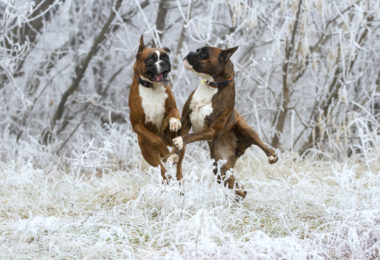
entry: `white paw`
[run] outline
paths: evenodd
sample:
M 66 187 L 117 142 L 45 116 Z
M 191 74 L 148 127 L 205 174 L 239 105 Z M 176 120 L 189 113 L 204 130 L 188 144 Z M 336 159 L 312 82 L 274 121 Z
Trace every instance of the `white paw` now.
M 179 159 L 179 156 L 176 154 L 174 153 L 172 154 L 168 157 L 167 162 L 170 163 L 174 164 L 178 163 Z
M 176 149 L 177 148 L 178 150 L 182 150 L 183 146 L 183 140 L 181 136 L 180 136 L 178 137 L 177 137 L 173 139 L 173 143 Z
M 278 158 L 277 156 L 271 155 L 268 157 L 269 164 L 270 162 L 271 164 L 277 162 Z
M 169 130 L 173 132 L 174 132 L 178 131 L 181 127 L 181 123 L 179 119 L 172 117 L 171 119 L 170 117 L 169 124 Z

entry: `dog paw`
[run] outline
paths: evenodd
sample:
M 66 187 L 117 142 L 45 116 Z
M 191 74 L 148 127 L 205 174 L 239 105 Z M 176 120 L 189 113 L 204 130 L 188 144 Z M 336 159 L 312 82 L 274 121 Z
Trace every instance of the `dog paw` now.
M 169 163 L 174 164 L 178 163 L 179 159 L 179 157 L 176 153 L 172 153 L 167 159 L 166 162 Z
M 274 154 L 272 154 L 268 156 L 268 160 L 270 164 L 276 163 L 278 160 L 278 156 L 277 155 L 273 153 Z
M 181 150 L 182 150 L 183 146 L 183 139 L 180 135 L 179 137 L 177 137 L 173 139 L 173 143 L 176 149 Z
M 181 123 L 179 119 L 172 117 L 171 119 L 170 117 L 169 124 L 169 130 L 173 132 L 177 132 L 181 127 Z
M 235 196 L 234 201 L 238 203 L 241 203 L 245 198 L 247 194 L 247 191 L 239 189 L 240 190 L 235 190 Z

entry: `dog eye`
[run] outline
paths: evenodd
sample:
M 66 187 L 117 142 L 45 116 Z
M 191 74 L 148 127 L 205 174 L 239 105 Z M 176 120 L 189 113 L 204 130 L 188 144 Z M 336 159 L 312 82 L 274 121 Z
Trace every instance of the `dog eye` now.
M 203 48 L 202 48 L 199 53 L 200 58 L 205 59 L 208 57 L 207 49 Z
M 196 52 L 198 54 L 200 54 L 201 50 L 202 49 L 197 49 Z
M 152 62 L 156 61 L 158 58 L 156 53 L 154 53 L 148 57 L 147 60 L 147 61 Z

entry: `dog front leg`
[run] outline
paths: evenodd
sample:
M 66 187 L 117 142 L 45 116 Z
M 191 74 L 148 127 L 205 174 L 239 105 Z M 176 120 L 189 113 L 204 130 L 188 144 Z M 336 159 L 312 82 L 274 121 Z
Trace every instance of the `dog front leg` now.
M 181 149 L 177 149 L 175 145 L 174 146 L 169 158 L 169 160 L 171 156 L 174 158 L 178 158 L 177 167 L 177 172 L 176 176 L 177 180 L 181 180 L 183 176 L 182 173 L 182 162 L 184 157 L 185 151 L 185 146 L 182 145 Z M 181 126 L 182 124 L 181 131 L 181 135 L 185 135 L 189 133 L 191 128 L 191 123 L 187 114 L 185 112 L 185 114 L 181 119 Z M 173 141 L 174 143 L 174 138 Z
M 181 129 L 181 125 L 180 116 L 178 111 L 176 108 L 172 108 L 167 114 L 163 120 L 162 127 L 162 131 L 160 132 L 164 132 L 165 129 L 169 127 L 169 130 L 174 133 L 180 130 Z
M 182 179 L 182 166 L 181 166 L 183 159 L 185 151 L 185 148 L 182 144 L 182 149 L 178 149 L 174 144 L 174 146 L 168 158 L 168 161 L 173 161 L 174 159 L 174 163 L 177 163 L 177 178 L 178 180 Z M 191 128 L 191 124 L 189 119 L 186 116 L 181 118 L 181 126 L 182 124 L 181 131 L 181 135 L 185 135 L 188 134 Z M 174 141 L 175 137 L 172 141 L 173 143 Z
M 182 150 L 183 146 L 189 143 L 195 142 L 198 141 L 204 141 L 202 140 L 208 141 L 212 139 L 215 133 L 215 130 L 212 128 L 207 128 L 197 133 L 185 134 L 184 136 L 180 136 L 173 139 L 173 143 L 176 149 L 181 150 Z

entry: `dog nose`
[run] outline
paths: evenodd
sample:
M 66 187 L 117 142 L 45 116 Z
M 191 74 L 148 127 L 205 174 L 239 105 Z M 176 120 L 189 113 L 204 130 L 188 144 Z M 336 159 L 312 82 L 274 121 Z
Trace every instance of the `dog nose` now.
M 157 73 L 161 73 L 165 71 L 169 71 L 171 70 L 171 66 L 170 62 L 164 61 L 165 60 L 160 60 L 155 63 L 156 67 L 156 69 Z
M 161 62 L 161 70 L 164 71 L 171 71 L 171 67 L 170 63 L 165 62 Z

